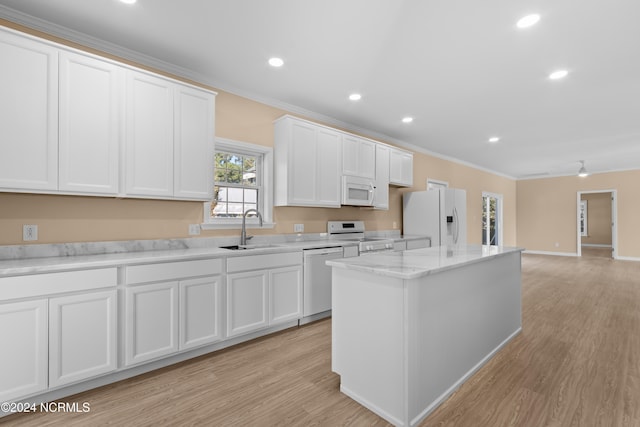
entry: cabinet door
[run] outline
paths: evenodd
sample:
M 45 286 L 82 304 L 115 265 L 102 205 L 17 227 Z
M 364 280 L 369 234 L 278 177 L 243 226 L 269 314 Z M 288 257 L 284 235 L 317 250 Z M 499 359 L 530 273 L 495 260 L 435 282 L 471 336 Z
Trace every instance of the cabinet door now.
M 314 158 L 315 162 L 314 170 L 316 173 L 316 197 L 314 203 L 317 206 L 330 207 L 340 207 L 341 203 L 341 167 L 342 162 L 341 149 L 342 136 L 338 133 L 324 128 L 319 128 L 317 135 L 317 150 Z M 308 173 L 302 170 L 301 174 Z
M 125 325 L 125 364 L 129 365 L 153 359 L 162 356 L 171 354 L 178 351 L 178 282 L 163 283 L 130 287 L 125 290 L 125 308 L 126 312 Z
M 227 336 L 230 337 L 239 335 L 253 331 L 268 326 L 269 319 L 268 314 L 268 300 L 267 296 L 268 288 L 268 272 L 261 269 L 261 271 L 237 273 L 227 275 Z
M 220 323 L 221 308 L 220 301 L 220 276 L 180 281 L 180 350 L 186 349 L 217 341 L 222 338 Z
M 63 191 L 116 195 L 118 191 L 118 173 L 121 115 L 124 90 L 123 81 L 124 69 L 114 64 L 74 53 L 60 52 L 60 96 L 59 189 Z
M 54 387 L 81 380 L 112 371 L 117 368 L 117 349 L 116 345 L 117 329 L 116 289 L 109 291 L 55 298 L 49 300 L 49 386 Z
M 0 401 L 7 401 L 45 390 L 47 386 L 47 366 L 48 362 L 47 345 L 48 340 L 47 319 L 47 300 L 39 300 L 18 303 L 0 304 L 0 335 L 2 339 L 2 351 L 0 351 Z
M 177 86 L 175 102 L 174 171 L 174 197 L 195 200 L 211 201 L 213 193 L 214 125 L 214 94 L 188 87 Z
M 286 321 L 298 319 L 302 317 L 302 288 L 302 269 L 299 265 L 271 270 L 269 273 L 269 292 L 270 308 L 269 312 L 270 324 L 275 324 Z
M 289 203 L 293 205 L 312 206 L 316 204 L 317 200 L 317 178 L 318 174 L 317 143 L 317 127 L 306 123 L 293 122 L 291 125 L 291 136 L 292 140 L 289 146 L 290 153 L 290 158 L 287 167 L 290 168 L 288 187 L 289 185 Z
M 374 208 L 379 209 L 389 209 L 389 178 L 390 156 L 390 148 L 381 144 L 376 145 L 375 165 L 376 163 L 375 172 L 375 183 Z
M 365 178 L 374 179 L 375 175 L 375 151 L 376 143 L 350 135 L 344 135 L 342 139 L 342 151 L 343 165 L 342 174 L 346 175 L 357 176 Z
M 129 70 L 127 74 L 126 135 L 126 171 L 125 178 L 127 195 L 134 196 L 169 197 L 173 196 L 173 168 L 174 164 L 173 141 L 174 134 L 173 129 L 174 118 L 173 83 L 163 79 L 143 73 Z
M 58 57 L 57 50 L 49 45 L 11 34 L 0 32 L 0 58 L 4 59 L 0 71 L 0 116 L 2 123 L 0 127 L 0 188 L 24 190 L 57 190 L 58 166 Z
M 400 150 L 391 149 L 390 158 L 390 183 L 395 185 L 404 186 L 413 186 L 413 157 L 412 153 L 407 152 Z

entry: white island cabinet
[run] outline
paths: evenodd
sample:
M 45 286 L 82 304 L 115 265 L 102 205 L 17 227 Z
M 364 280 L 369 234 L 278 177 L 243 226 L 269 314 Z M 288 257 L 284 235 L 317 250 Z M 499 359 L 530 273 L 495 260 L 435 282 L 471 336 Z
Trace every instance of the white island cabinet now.
M 341 391 L 396 426 L 412 426 L 417 425 L 521 330 L 521 249 L 470 245 L 458 248 L 437 247 L 398 252 L 388 252 L 362 257 L 327 261 L 332 270 L 332 370 L 340 375 Z

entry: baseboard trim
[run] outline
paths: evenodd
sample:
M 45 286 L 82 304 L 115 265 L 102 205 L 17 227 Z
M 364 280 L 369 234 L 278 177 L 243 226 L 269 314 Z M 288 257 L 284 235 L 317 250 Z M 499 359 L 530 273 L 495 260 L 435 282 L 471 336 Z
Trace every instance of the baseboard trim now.
M 618 260 L 627 261 L 631 261 L 640 262 L 640 257 L 634 257 L 620 256 L 616 256 L 615 259 Z
M 524 253 L 527 254 L 544 255 L 559 256 L 563 256 L 578 257 L 577 253 L 563 252 L 540 251 L 531 250 L 525 250 Z

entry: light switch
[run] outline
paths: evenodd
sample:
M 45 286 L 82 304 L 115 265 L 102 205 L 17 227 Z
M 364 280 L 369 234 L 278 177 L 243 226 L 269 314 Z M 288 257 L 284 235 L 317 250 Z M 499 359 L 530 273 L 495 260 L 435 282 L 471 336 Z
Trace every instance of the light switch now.
M 294 232 L 299 233 L 305 232 L 304 231 L 304 224 L 294 224 Z

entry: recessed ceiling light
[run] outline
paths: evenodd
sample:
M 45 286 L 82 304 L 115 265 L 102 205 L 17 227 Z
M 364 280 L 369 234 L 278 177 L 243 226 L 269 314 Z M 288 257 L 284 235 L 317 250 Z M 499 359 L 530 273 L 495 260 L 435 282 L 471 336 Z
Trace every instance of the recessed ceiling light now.
M 414 120 L 413 117 L 404 117 L 402 120 L 403 123 L 410 123 Z
M 125 4 L 132 4 L 136 3 L 137 0 L 121 0 L 119 1 Z
M 558 70 L 553 72 L 549 75 L 549 79 L 554 80 L 562 79 L 568 75 L 568 71 L 566 70 Z
M 532 14 L 525 16 L 516 22 L 517 27 L 522 29 L 530 27 L 536 24 L 540 19 L 540 15 L 536 14 Z
M 349 99 L 352 101 L 357 101 L 361 99 L 362 98 L 361 94 L 355 93 L 349 95 Z
M 497 137 L 493 136 L 495 137 L 490 137 L 488 140 L 488 142 L 493 143 L 495 143 L 499 141 L 500 139 L 501 138 Z
M 275 57 L 273 57 L 268 60 L 269 65 L 270 65 L 273 67 L 281 67 L 284 63 L 284 62 L 281 58 Z

